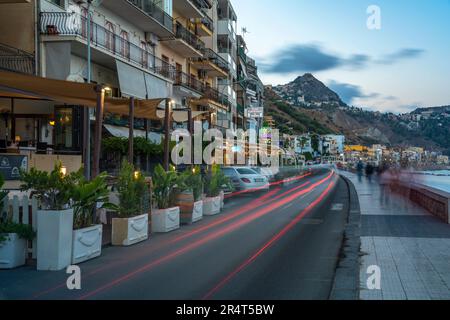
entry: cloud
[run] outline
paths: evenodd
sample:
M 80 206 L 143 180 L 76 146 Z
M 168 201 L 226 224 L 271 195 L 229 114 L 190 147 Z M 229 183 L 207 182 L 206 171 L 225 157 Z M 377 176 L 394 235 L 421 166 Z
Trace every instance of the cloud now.
M 328 82 L 328 87 L 337 93 L 346 104 L 352 104 L 353 100 L 359 98 L 363 99 L 376 98 L 380 96 L 380 94 L 376 93 L 365 94 L 360 86 L 355 85 L 346 83 L 342 83 L 332 80 Z
M 400 62 L 401 60 L 418 58 L 419 57 L 426 51 L 422 49 L 406 48 L 398 51 L 394 53 L 386 55 L 380 59 L 375 62 L 379 64 L 391 65 Z
M 390 65 L 401 61 L 401 60 L 417 58 L 425 52 L 423 49 L 405 48 L 399 50 L 393 53 L 385 55 L 380 58 L 371 56 L 364 54 L 354 54 L 349 56 L 345 56 L 328 52 L 324 48 L 319 45 L 313 44 L 293 44 L 276 52 L 264 62 L 260 64 L 262 71 L 266 73 L 275 74 L 285 74 L 310 72 L 311 73 L 341 68 L 348 68 L 352 70 L 359 70 L 369 67 L 371 63 Z

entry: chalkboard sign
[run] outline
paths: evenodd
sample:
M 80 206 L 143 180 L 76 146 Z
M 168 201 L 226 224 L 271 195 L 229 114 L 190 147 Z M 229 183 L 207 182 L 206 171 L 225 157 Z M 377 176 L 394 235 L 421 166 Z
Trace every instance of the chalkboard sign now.
M 24 155 L 0 155 L 0 173 L 2 174 L 6 181 L 12 181 L 20 179 L 20 170 L 28 170 L 28 157 Z

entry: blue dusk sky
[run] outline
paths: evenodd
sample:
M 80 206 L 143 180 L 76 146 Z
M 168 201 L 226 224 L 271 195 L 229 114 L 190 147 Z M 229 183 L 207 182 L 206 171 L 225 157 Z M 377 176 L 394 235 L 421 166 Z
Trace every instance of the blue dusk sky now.
M 245 36 L 250 55 L 256 59 L 259 66 L 260 76 L 265 84 L 285 84 L 308 71 L 341 95 L 342 99 L 349 104 L 375 110 L 399 113 L 406 112 L 418 107 L 450 105 L 450 0 L 374 0 L 370 1 L 362 0 L 231 0 L 238 16 L 238 34 L 245 28 L 249 31 Z M 369 30 L 367 23 L 369 16 L 367 10 L 370 5 L 377 5 L 381 11 L 381 30 Z

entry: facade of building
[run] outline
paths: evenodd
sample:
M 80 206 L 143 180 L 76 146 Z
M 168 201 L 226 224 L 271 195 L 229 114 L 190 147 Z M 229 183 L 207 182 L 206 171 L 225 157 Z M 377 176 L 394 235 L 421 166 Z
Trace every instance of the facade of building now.
M 203 120 L 203 128 L 214 127 L 224 130 L 246 126 L 243 112 L 239 113 L 237 92 L 238 74 L 237 17 L 230 0 L 125 0 L 103 1 L 71 0 L 32 0 L 28 2 L 1 4 L 0 69 L 37 75 L 53 79 L 100 84 L 108 88 L 106 95 L 112 97 L 133 97 L 139 99 L 170 99 L 172 109 L 206 112 L 194 120 Z M 8 142 L 16 138 L 30 144 L 44 143 L 66 153 L 83 154 L 83 119 L 88 118 L 84 107 L 63 105 L 54 102 L 15 100 L 13 105 L 9 99 L 0 99 L 1 112 L 6 115 L 15 114 L 0 125 L 0 132 Z M 105 118 L 105 127 L 113 135 L 127 136 L 127 118 L 109 114 Z M 152 129 L 161 128 L 161 121 L 154 122 L 135 119 L 136 130 L 145 130 L 148 136 Z M 252 95 L 255 91 L 258 99 L 248 99 L 252 103 L 263 104 L 263 98 L 259 91 L 250 89 Z M 183 119 L 173 127 L 187 127 L 187 120 Z M 156 132 L 151 135 L 153 142 L 162 141 Z M 257 69 L 253 60 L 251 77 L 255 78 Z M 96 117 L 89 115 L 92 124 Z

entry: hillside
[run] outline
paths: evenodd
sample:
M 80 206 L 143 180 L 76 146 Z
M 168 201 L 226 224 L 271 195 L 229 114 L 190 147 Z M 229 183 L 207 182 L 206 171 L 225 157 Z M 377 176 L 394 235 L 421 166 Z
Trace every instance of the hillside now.
M 339 96 L 310 74 L 307 74 L 286 85 L 266 88 L 266 114 L 274 117 L 282 133 L 299 134 L 307 132 L 315 132 L 320 134 L 333 133 L 346 135 L 348 143 L 369 145 L 378 143 L 393 146 L 416 146 L 425 147 L 429 150 L 442 151 L 450 155 L 450 107 L 423 108 L 407 114 L 399 115 L 362 110 L 361 108 L 350 107 L 343 103 Z

